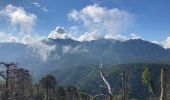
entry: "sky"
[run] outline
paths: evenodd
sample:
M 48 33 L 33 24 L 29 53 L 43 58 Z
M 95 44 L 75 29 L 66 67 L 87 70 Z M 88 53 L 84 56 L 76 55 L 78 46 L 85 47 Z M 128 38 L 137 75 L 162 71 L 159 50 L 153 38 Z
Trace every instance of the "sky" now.
M 121 40 L 134 39 L 140 38 L 149 41 L 163 45 L 169 48 L 170 46 L 170 5 L 169 7 L 170 1 L 168 0 L 0 0 L 0 39 L 3 40 L 16 41 L 22 40 L 28 42 L 34 39 L 46 37 L 56 38 L 56 36 L 64 38 L 72 38 L 76 39 L 80 41 L 88 41 L 103 38 L 101 37 Z M 66 34 L 58 34 L 60 27 Z M 34 37 L 31 40 L 30 37 Z

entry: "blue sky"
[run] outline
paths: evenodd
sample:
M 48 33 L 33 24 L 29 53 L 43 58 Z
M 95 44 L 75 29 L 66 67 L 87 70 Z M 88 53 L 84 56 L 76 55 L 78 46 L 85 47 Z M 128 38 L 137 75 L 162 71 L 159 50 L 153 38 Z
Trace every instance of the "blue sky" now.
M 91 6 L 95 6 L 99 8 L 105 8 L 106 10 L 107 11 L 111 9 L 118 9 L 118 11 L 122 13 L 122 11 L 127 13 L 129 15 L 123 14 L 122 16 L 124 17 L 131 16 L 126 22 L 119 22 L 126 25 L 115 26 L 115 28 L 120 28 L 119 30 L 115 29 L 116 30 L 114 34 L 115 35 L 119 34 L 127 36 L 131 34 L 133 34 L 140 35 L 144 40 L 163 42 L 170 36 L 170 5 L 169 7 L 170 1 L 168 0 L 0 0 L 0 8 L 1 12 L 9 5 L 22 8 L 28 14 L 34 14 L 36 17 L 36 21 L 32 28 L 32 34 L 38 34 L 41 36 L 46 36 L 58 26 L 64 26 L 67 31 L 73 26 L 77 28 L 78 32 L 69 33 L 78 36 L 79 36 L 86 32 L 90 32 L 94 28 L 90 29 L 89 26 L 85 25 L 84 20 L 80 18 L 80 15 L 78 21 L 73 18 L 69 19 L 68 14 L 70 14 L 74 10 L 79 14 L 83 15 L 81 11 L 91 5 Z M 8 18 L 0 17 L 0 32 L 13 34 L 16 34 L 21 30 L 17 27 L 21 27 L 18 25 L 15 26 L 16 30 L 14 29 L 10 29 L 11 22 L 7 19 Z M 114 31 L 114 29 L 104 28 L 102 29 L 110 30 Z M 94 25 L 95 28 L 101 28 L 102 27 L 96 26 Z M 123 31 L 122 32 L 121 27 L 123 27 Z M 102 21 L 106 21 L 103 18 Z M 128 24 L 126 23 L 130 23 L 130 25 Z M 14 23 L 17 24 L 19 23 Z

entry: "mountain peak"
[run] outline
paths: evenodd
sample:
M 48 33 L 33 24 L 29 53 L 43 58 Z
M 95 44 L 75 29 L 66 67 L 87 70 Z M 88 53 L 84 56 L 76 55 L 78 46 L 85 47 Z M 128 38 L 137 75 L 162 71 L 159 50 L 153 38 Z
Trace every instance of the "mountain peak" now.
M 67 34 L 64 28 L 65 27 L 57 26 L 59 27 L 55 27 L 57 28 L 51 32 L 48 36 L 49 39 L 54 39 L 52 40 L 59 39 L 69 39 L 70 38 L 69 34 Z

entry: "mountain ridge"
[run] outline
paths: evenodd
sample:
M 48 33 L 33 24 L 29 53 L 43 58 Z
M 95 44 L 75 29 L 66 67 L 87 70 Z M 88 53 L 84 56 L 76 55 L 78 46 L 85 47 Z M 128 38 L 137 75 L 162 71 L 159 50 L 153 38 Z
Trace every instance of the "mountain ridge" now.
M 162 47 L 159 45 L 146 41 L 139 39 L 134 39 L 125 41 L 121 41 L 109 39 L 102 39 L 82 42 L 70 39 L 44 39 L 46 40 L 36 41 L 34 45 L 34 43 L 30 45 L 19 43 L 0 43 L 0 61 L 9 62 L 18 62 L 21 66 L 30 70 L 32 70 L 37 74 L 41 75 L 60 68 L 71 67 L 90 64 L 95 65 L 100 63 L 100 54 L 102 54 L 102 57 L 105 65 L 108 66 L 120 64 L 133 63 L 157 62 L 159 62 L 170 61 L 170 49 L 166 49 Z M 47 59 L 42 60 L 41 57 L 45 57 Z

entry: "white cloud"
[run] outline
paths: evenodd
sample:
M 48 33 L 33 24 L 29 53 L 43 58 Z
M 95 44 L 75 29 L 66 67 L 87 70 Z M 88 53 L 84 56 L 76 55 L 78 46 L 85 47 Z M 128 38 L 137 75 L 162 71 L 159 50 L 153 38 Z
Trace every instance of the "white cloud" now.
M 165 48 L 165 49 L 170 48 L 170 37 L 167 37 L 165 41 L 161 42 L 157 41 L 151 41 L 151 42 L 161 46 Z
M 37 41 L 40 41 L 46 38 L 37 34 L 34 35 L 26 35 L 21 38 L 21 42 L 25 44 L 29 44 L 33 43 Z
M 79 11 L 75 10 L 73 10 L 68 14 L 68 18 L 71 20 L 78 22 L 80 24 L 82 23 L 84 28 L 87 29 L 88 32 L 85 33 L 81 35 L 80 36 L 77 40 L 80 41 L 88 41 L 95 40 L 103 38 L 108 39 L 114 39 L 118 40 L 123 41 L 131 39 L 142 39 L 142 37 L 136 34 L 132 34 L 125 36 L 127 35 L 122 35 L 122 31 L 123 32 L 132 25 L 133 25 L 134 20 L 134 16 L 130 13 L 124 10 L 121 10 L 117 8 L 113 8 L 109 9 L 105 7 L 102 7 L 96 4 L 92 5 L 90 5 L 86 7 Z M 76 31 L 78 30 L 77 28 Z
M 36 2 L 32 3 L 34 5 L 38 8 L 40 8 L 42 11 L 47 12 L 48 12 L 48 9 L 44 6 L 43 6 L 40 4 Z
M 104 39 L 113 39 L 117 40 L 124 41 L 131 39 L 142 39 L 142 37 L 140 35 L 132 33 L 132 34 L 125 36 L 126 35 L 116 34 L 104 34 L 98 33 L 94 31 L 90 32 L 86 32 L 83 34 L 77 37 L 75 37 L 71 35 L 72 33 L 73 32 L 78 33 L 78 27 L 75 26 L 68 28 L 68 32 L 70 33 L 67 33 L 64 27 L 58 26 L 57 25 L 56 29 L 49 34 L 48 38 L 53 39 L 71 39 L 83 42 L 84 41 L 89 41 L 101 39 L 103 38 Z
M 64 54 L 69 53 L 71 53 L 73 49 L 71 45 L 66 45 L 62 47 L 62 50 Z
M 50 45 L 42 41 L 44 38 L 45 40 L 45 37 L 37 35 L 26 35 L 23 37 L 22 38 L 20 42 L 27 45 L 29 50 L 30 48 L 33 52 L 33 53 L 32 55 L 38 58 L 43 61 L 46 61 L 51 54 L 51 52 L 55 50 L 56 48 L 56 46 L 54 45 Z M 59 56 L 57 53 L 56 56 L 57 57 L 59 58 Z
M 35 42 L 38 41 L 45 39 L 46 38 L 37 34 L 31 35 L 32 34 L 21 36 L 14 36 L 13 34 L 9 34 L 4 32 L 0 32 L 0 42 L 11 42 L 16 43 L 17 42 L 25 44 L 30 44 Z
M 170 48 L 170 37 L 167 37 L 167 38 L 164 43 L 164 47 L 166 48 Z
M 125 41 L 129 39 L 127 36 L 117 34 L 113 35 L 115 34 L 107 34 L 107 36 L 106 34 L 104 38 L 107 39 L 113 39 L 121 41 Z
M 54 45 L 49 45 L 45 43 L 44 43 L 41 41 L 36 41 L 32 43 L 31 43 L 28 45 L 30 49 L 31 48 L 33 51 L 33 55 L 38 58 L 39 58 L 44 61 L 46 61 L 51 54 L 51 52 L 55 50 L 56 46 Z
M 136 34 L 133 33 L 127 36 L 118 34 L 114 35 L 110 34 L 105 35 L 105 39 L 113 39 L 121 41 L 125 41 L 131 39 L 142 39 L 142 37 Z
M 8 19 L 5 21 L 9 21 L 11 25 L 14 28 L 18 28 L 19 26 L 19 32 L 12 32 L 15 34 L 4 33 L 6 32 L 0 32 L 0 40 L 1 38 L 0 42 L 4 41 L 9 42 L 20 42 L 26 44 L 30 44 L 36 41 L 38 41 L 44 38 L 43 36 L 39 36 L 38 34 L 33 34 L 32 31 L 33 27 L 36 23 L 37 17 L 36 15 L 25 11 L 24 8 L 20 7 L 18 7 L 14 6 L 10 4 L 6 6 L 0 11 L 0 16 L 3 16 Z M 9 29 L 8 31 L 10 31 Z M 21 34 L 18 34 L 19 33 Z
M 141 39 L 143 38 L 139 35 L 133 33 L 131 34 L 130 35 L 130 39 Z
M 14 43 L 19 42 L 18 38 L 17 37 L 12 35 L 13 34 L 9 34 L 2 32 L 0 32 L 0 42 L 13 42 Z
M 102 38 L 104 37 L 100 34 L 95 33 L 97 32 L 93 32 L 89 33 L 87 32 L 83 34 L 78 38 L 78 41 L 86 41 L 97 40 Z
M 68 39 L 73 37 L 65 31 L 64 27 L 62 27 L 58 26 L 57 28 L 56 26 L 56 29 L 52 31 L 51 32 L 48 36 L 48 38 L 53 39 Z
M 22 7 L 17 7 L 10 4 L 8 5 L 4 8 L 4 9 L 0 11 L 0 15 L 3 16 L 8 17 L 12 26 L 15 28 L 17 28 L 19 25 L 20 33 L 23 34 L 30 34 L 32 31 L 32 29 L 36 22 L 37 18 L 38 17 L 34 14 L 26 12 Z
M 36 2 L 32 3 L 37 7 L 41 7 L 42 6 L 38 3 Z
M 78 46 L 74 47 L 73 51 L 74 53 L 79 52 L 86 52 L 86 53 L 90 51 L 85 47 L 81 45 L 76 45 Z
M 98 34 L 95 32 L 89 33 L 87 32 L 83 34 L 76 40 L 81 41 L 88 41 L 102 39 L 102 38 L 107 39 L 113 39 L 121 41 L 125 41 L 131 39 L 142 39 L 142 37 L 136 34 L 131 34 L 127 36 L 118 34 L 107 34 L 103 36 L 102 34 Z
M 22 41 L 21 39 L 22 43 L 26 44 L 30 44 L 36 41 L 34 39 L 33 37 L 29 35 L 25 35 L 22 39 Z
M 164 47 L 164 42 L 152 41 L 151 42 L 153 43 L 161 46 Z
M 15 43 L 19 42 L 18 38 L 13 36 L 12 35 L 9 39 L 9 42 L 14 43 Z
M 73 47 L 70 45 L 66 45 L 62 47 L 63 54 L 71 53 L 69 54 L 74 53 L 85 52 L 89 52 L 87 51 L 89 50 L 81 45 L 78 45 L 74 47 Z
M 74 35 L 78 35 L 79 34 L 79 30 L 78 26 L 72 26 L 68 28 L 68 33 Z
M 126 11 L 115 8 L 109 9 L 105 7 L 101 7 L 101 6 L 94 4 L 96 5 L 90 5 L 86 7 L 79 11 L 75 10 L 73 10 L 68 14 L 68 18 L 77 22 L 82 23 L 83 23 L 84 27 L 90 32 L 88 33 L 92 33 L 94 32 L 100 34 L 116 36 L 117 34 L 119 35 L 129 27 L 133 22 L 133 15 Z
M 46 7 L 42 7 L 41 10 L 45 11 L 43 12 L 48 12 L 48 9 Z
M 53 50 L 55 50 L 55 46 L 51 46 L 46 44 L 41 41 L 40 40 L 44 37 L 35 34 L 31 34 L 32 32 L 33 26 L 35 25 L 37 18 L 35 14 L 30 13 L 26 12 L 23 8 L 14 6 L 12 5 L 7 5 L 5 8 L 0 11 L 0 16 L 4 16 L 6 19 L 6 16 L 8 21 L 9 19 L 10 24 L 15 28 L 19 27 L 20 31 L 20 34 L 11 34 L 3 32 L 0 32 L 0 38 L 1 42 L 20 42 L 28 45 L 33 51 L 34 52 L 33 55 L 40 58 L 44 61 L 48 58 Z
M 0 32 L 0 38 L 1 42 L 4 42 L 9 40 L 9 37 L 11 37 L 11 34 L 7 34 L 3 32 Z

